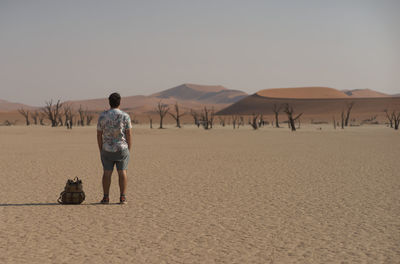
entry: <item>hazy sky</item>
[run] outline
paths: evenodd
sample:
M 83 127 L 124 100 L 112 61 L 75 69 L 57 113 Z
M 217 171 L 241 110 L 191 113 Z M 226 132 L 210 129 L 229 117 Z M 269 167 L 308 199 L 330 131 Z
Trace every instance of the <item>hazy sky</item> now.
M 146 95 L 187 82 L 201 84 L 219 84 L 251 93 L 268 88 L 303 86 L 327 86 L 339 89 L 353 89 L 368 88 L 388 93 L 400 93 L 400 1 L 396 0 L 295 1 L 208 0 L 154 1 L 103 1 L 99 0 L 41 1 L 0 0 L 0 99 L 20 102 L 33 105 L 40 105 L 50 98 L 66 100 L 106 97 L 110 92 L 119 91 L 123 96 L 142 94 Z

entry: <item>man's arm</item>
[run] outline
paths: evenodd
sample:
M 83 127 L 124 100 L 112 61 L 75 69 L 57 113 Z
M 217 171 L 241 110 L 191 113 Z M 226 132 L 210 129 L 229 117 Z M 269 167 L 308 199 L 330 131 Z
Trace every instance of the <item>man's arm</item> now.
M 101 131 L 97 130 L 97 139 L 99 150 L 100 152 L 102 149 L 103 141 L 102 137 L 103 131 Z
M 125 130 L 126 138 L 128 146 L 128 149 L 131 150 L 132 140 L 131 130 L 130 128 Z

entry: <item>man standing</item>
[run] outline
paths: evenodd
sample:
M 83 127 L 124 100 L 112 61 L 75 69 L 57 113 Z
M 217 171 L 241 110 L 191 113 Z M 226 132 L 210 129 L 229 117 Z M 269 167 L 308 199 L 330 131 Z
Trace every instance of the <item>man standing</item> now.
M 127 204 L 126 194 L 127 180 L 127 170 L 132 142 L 131 137 L 131 120 L 128 114 L 119 109 L 121 97 L 118 93 L 112 93 L 109 97 L 110 110 L 103 112 L 98 119 L 97 130 L 97 141 L 100 152 L 102 164 L 104 169 L 102 181 L 104 197 L 101 201 L 102 204 L 109 204 L 109 193 L 111 182 L 111 177 L 115 164 L 117 169 L 119 177 L 120 197 L 120 204 Z

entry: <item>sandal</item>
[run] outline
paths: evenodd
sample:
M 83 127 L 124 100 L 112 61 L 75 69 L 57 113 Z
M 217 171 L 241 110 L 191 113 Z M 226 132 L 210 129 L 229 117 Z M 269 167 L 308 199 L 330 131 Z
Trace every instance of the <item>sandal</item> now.
M 127 204 L 127 200 L 125 195 L 123 193 L 120 197 L 120 204 Z
M 108 195 L 104 195 L 103 199 L 99 202 L 102 204 L 109 204 L 109 196 Z

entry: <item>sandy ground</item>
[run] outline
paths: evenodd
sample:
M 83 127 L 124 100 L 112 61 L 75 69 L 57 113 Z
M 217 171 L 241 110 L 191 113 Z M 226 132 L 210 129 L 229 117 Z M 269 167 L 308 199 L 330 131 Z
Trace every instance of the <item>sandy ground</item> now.
M 382 126 L 354 127 L 342 131 L 327 127 L 308 126 L 295 133 L 289 132 L 287 128 L 276 129 L 266 128 L 259 130 L 222 128 L 206 131 L 192 127 L 186 127 L 180 130 L 173 128 L 163 130 L 142 128 L 135 128 L 133 157 L 129 166 L 128 205 L 101 205 L 96 203 L 101 199 L 101 166 L 95 138 L 95 127 L 76 128 L 71 131 L 61 128 L 37 127 L 0 127 L 0 263 L 400 263 L 400 132 Z M 67 180 L 76 176 L 82 177 L 87 198 L 83 205 L 73 206 L 59 205 L 55 203 Z M 117 203 L 119 194 L 117 177 L 114 173 L 111 194 L 112 201 Z

